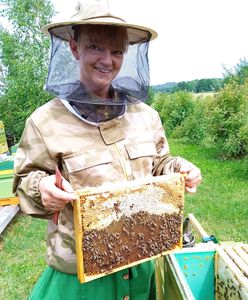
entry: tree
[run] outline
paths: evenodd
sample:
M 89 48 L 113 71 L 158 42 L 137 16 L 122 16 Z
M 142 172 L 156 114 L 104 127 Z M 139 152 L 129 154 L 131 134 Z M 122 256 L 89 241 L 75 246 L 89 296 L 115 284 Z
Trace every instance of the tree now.
M 41 27 L 50 22 L 53 12 L 53 8 L 49 0 L 2 0 L 3 9 L 1 15 L 6 18 L 9 22 L 8 28 L 0 27 L 1 64 L 2 74 L 1 82 L 2 82 L 0 97 L 0 120 L 4 121 L 7 135 L 11 141 L 11 144 L 19 140 L 23 129 L 26 118 L 38 107 L 52 97 L 42 89 L 44 85 L 47 72 L 47 66 L 49 51 L 49 39 L 40 31 Z
M 225 69 L 225 74 L 224 83 L 227 84 L 233 81 L 237 81 L 235 82 L 239 84 L 243 84 L 247 81 L 248 77 L 248 61 L 244 58 L 245 59 L 240 59 L 239 63 L 232 69 L 231 70 Z

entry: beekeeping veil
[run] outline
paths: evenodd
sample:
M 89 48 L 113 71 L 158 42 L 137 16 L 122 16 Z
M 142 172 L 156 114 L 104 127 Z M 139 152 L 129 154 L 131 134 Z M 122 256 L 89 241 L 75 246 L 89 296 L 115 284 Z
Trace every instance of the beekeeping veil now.
M 62 22 L 49 24 L 42 28 L 43 32 L 51 35 L 52 45 L 51 56 L 48 75 L 46 83 L 46 90 L 60 98 L 66 107 L 75 114 L 85 120 L 98 123 L 109 120 L 124 113 L 126 105 L 146 100 L 148 98 L 149 78 L 148 49 L 150 40 L 156 38 L 157 33 L 149 28 L 128 23 L 111 13 L 110 4 L 108 0 L 80 0 L 77 6 L 75 14 L 69 19 Z M 111 95 L 110 99 L 102 99 L 93 94 L 84 84 L 80 79 L 80 74 L 79 63 L 73 55 L 69 45 L 70 40 L 74 39 L 79 25 L 82 32 L 86 26 L 95 27 L 96 33 L 100 26 L 108 29 L 113 32 L 119 32 L 118 28 L 125 32 L 126 36 L 126 49 L 120 71 L 111 83 Z M 113 41 L 118 37 L 112 36 Z

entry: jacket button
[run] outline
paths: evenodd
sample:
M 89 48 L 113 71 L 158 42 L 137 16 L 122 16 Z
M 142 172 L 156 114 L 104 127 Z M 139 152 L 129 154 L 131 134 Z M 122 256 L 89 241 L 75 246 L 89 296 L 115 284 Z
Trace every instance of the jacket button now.
M 129 278 L 129 274 L 127 273 L 128 274 L 124 274 L 123 277 L 124 280 L 128 280 Z
M 127 295 L 123 297 L 123 300 L 129 300 L 131 298 Z

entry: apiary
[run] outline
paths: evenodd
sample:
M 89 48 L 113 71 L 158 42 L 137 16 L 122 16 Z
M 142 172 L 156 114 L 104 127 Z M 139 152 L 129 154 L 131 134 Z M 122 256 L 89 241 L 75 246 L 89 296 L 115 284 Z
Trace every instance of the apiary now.
M 130 181 L 119 184 L 113 184 L 92 188 L 87 188 L 77 191 L 78 198 L 74 203 L 74 214 L 77 260 L 78 276 L 81 283 L 86 282 L 154 258 L 158 257 L 171 251 L 182 247 L 182 229 L 184 198 L 184 179 L 182 175 L 178 174 L 166 175 L 148 178 L 136 181 Z

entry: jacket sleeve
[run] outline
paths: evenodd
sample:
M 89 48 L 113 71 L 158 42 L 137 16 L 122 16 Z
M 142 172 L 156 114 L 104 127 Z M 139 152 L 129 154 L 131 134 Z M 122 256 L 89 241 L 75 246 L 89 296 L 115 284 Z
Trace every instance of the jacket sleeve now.
M 33 122 L 31 118 L 26 121 L 26 125 L 19 144 L 14 163 L 15 172 L 13 184 L 13 190 L 19 198 L 22 211 L 27 214 L 31 215 L 35 217 L 47 219 L 52 217 L 53 212 L 46 210 L 43 206 L 38 186 L 41 179 L 54 173 L 55 161 L 50 156 L 45 144 L 39 131 Z
M 186 160 L 178 156 L 177 157 L 173 157 L 170 153 L 170 151 L 168 143 L 159 115 L 157 113 L 157 117 L 154 123 L 155 127 L 154 132 L 154 139 L 156 146 L 157 154 L 154 159 L 153 176 L 157 176 L 170 173 L 174 173 L 179 172 L 181 163 L 181 162 Z

